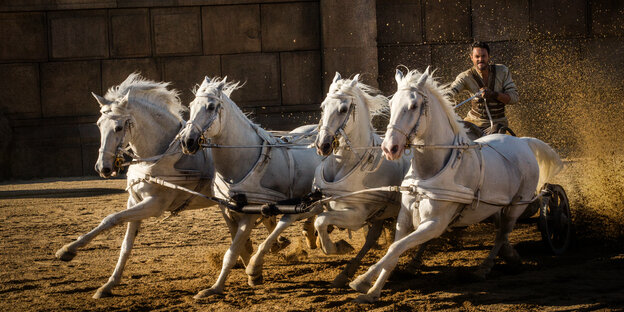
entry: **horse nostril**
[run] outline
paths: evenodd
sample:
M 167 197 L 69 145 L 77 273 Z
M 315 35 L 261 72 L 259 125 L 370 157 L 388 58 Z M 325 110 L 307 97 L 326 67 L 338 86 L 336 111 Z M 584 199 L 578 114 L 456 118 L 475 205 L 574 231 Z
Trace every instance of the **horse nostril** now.
M 187 149 L 188 147 L 192 147 L 194 144 L 194 140 L 191 138 L 190 138 L 186 140 L 186 145 Z
M 107 174 L 111 173 L 111 168 L 105 167 L 104 168 L 103 167 L 101 171 L 103 174 Z
M 391 149 L 391 153 L 394 154 L 398 152 L 398 145 L 393 145 Z
M 324 154 L 328 154 L 330 151 L 331 145 L 328 143 L 323 143 L 321 146 L 321 150 Z

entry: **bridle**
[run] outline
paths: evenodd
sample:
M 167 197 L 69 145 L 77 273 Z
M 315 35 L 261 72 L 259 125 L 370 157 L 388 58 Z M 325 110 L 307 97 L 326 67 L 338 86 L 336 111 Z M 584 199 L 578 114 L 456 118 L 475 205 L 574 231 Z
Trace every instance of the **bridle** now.
M 114 157 L 113 166 L 113 172 L 119 173 L 124 164 L 124 154 L 129 156 L 134 159 L 138 158 L 134 153 L 129 150 L 129 144 L 132 137 L 132 129 L 134 125 L 132 116 L 128 115 L 114 116 L 109 112 L 103 112 L 101 116 L 114 120 L 119 119 L 126 118 L 124 125 L 124 132 L 121 140 L 117 147 L 115 148 L 115 152 L 112 152 L 105 150 L 101 146 L 98 150 L 99 154 L 110 155 Z
M 189 126 L 193 128 L 198 131 L 200 135 L 198 139 L 198 144 L 201 148 L 201 146 L 207 144 L 208 140 L 205 136 L 205 132 L 212 126 L 214 122 L 217 118 L 221 119 L 221 112 L 223 100 L 219 97 L 212 94 L 207 93 L 205 94 L 197 94 L 196 97 L 204 97 L 209 99 L 213 99 L 217 103 L 214 109 L 216 111 L 205 124 L 204 127 L 201 127 L 190 120 L 186 122 L 185 128 L 189 127 Z
M 423 100 L 420 106 L 418 117 L 414 127 L 411 130 L 407 131 L 393 124 L 389 124 L 387 127 L 388 130 L 393 130 L 398 132 L 402 134 L 406 137 L 406 143 L 405 148 L 407 152 L 411 144 L 412 139 L 416 134 L 419 129 L 421 118 L 425 112 L 425 108 L 428 104 L 428 98 L 424 91 L 420 90 L 419 88 L 413 87 L 406 87 L 399 90 L 407 90 L 411 92 L 415 92 L 424 99 Z
M 333 133 L 333 139 L 331 145 L 332 152 L 336 153 L 340 147 L 340 143 L 339 140 L 341 136 L 344 138 L 347 146 L 346 149 L 348 150 L 352 150 L 350 141 L 344 129 L 348 123 L 349 117 L 352 113 L 355 122 L 355 103 L 353 100 L 353 96 L 340 94 L 332 94 L 327 96 L 328 98 L 332 98 L 340 100 L 349 99 L 350 103 L 346 112 L 343 120 L 341 124 Z M 324 130 L 329 133 L 332 133 L 331 129 L 326 125 L 322 125 L 322 119 L 318 127 L 318 131 Z

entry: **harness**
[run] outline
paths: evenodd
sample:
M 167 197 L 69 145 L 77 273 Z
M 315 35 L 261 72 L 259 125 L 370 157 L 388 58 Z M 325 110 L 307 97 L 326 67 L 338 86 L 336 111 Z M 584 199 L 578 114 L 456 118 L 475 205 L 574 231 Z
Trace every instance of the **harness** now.
M 471 109 L 472 114 L 479 117 L 481 119 L 490 119 L 488 120 L 496 119 L 505 118 L 505 104 L 497 100 L 486 100 L 480 99 L 477 104 L 473 102 Z M 496 66 L 490 64 L 489 69 L 490 73 L 488 79 L 488 88 L 493 91 L 495 86 L 496 76 Z M 484 88 L 485 84 L 481 77 L 473 66 L 470 71 L 473 78 L 476 82 L 480 89 Z M 481 108 L 479 103 L 485 103 Z

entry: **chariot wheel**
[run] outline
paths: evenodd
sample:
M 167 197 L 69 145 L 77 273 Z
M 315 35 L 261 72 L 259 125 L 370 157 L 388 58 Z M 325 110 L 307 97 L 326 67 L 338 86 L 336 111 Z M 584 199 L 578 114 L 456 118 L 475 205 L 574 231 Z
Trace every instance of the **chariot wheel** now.
M 564 190 L 560 185 L 554 184 L 546 184 L 544 188 L 547 192 L 542 201 L 540 209 L 540 214 L 538 220 L 538 227 L 542 236 L 542 240 L 546 246 L 553 254 L 558 255 L 563 254 L 571 245 L 573 237 L 573 230 L 572 219 L 568 199 Z

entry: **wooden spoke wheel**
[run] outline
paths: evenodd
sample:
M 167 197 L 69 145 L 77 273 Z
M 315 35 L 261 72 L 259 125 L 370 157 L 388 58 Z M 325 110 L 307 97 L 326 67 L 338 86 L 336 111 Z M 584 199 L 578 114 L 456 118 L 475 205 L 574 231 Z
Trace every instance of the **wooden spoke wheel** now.
M 542 200 L 538 222 L 538 227 L 541 233 L 543 241 L 547 248 L 551 250 L 554 255 L 559 255 L 564 253 L 572 243 L 573 233 L 572 219 L 568 199 L 564 190 L 560 185 L 552 184 L 546 184 L 547 193 Z

